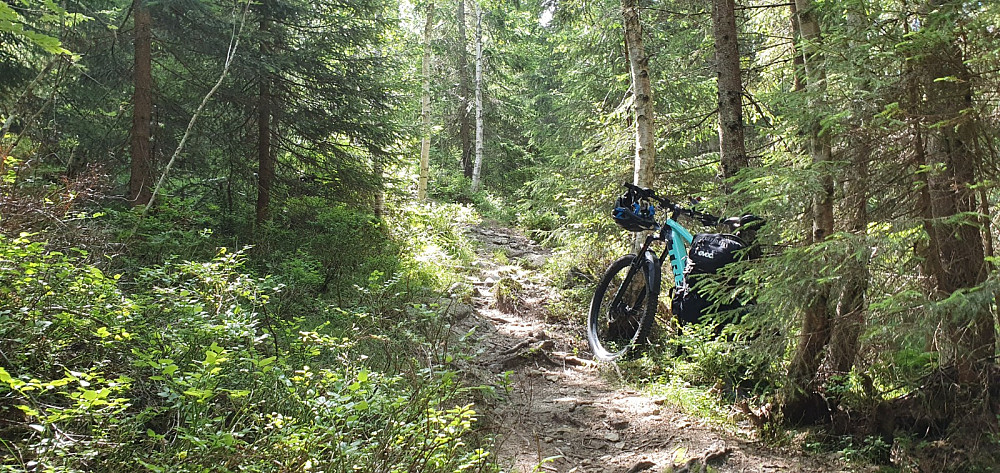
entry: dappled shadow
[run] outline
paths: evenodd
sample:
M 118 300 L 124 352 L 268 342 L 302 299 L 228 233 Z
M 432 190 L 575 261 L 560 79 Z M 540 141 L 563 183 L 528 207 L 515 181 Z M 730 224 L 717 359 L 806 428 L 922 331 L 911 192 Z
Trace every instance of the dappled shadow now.
M 786 456 L 740 438 L 676 410 L 668 402 L 622 388 L 607 380 L 615 378 L 613 368 L 590 361 L 580 314 L 579 327 L 549 321 L 545 303 L 559 295 L 539 271 L 549 253 L 509 229 L 473 227 L 466 234 L 479 241 L 479 257 L 469 283 L 473 288 L 474 314 L 455 323 L 454 332 L 470 337 L 475 355 L 463 367 L 475 383 L 494 386 L 496 396 L 482 396 L 476 403 L 487 431 L 499 437 L 498 462 L 508 472 L 659 472 L 673 465 L 675 471 L 700 471 L 705 463 L 720 472 L 837 471 L 835 467 L 819 464 L 821 458 Z M 513 303 L 499 304 L 496 296 L 503 293 L 505 281 L 516 292 Z

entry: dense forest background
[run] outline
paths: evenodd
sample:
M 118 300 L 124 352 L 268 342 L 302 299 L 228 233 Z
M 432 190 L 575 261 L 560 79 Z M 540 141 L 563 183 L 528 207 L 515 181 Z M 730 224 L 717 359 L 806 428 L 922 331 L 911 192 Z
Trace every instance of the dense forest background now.
M 696 357 L 678 357 L 668 342 L 621 366 L 630 382 L 735 387 L 714 401 L 741 404 L 757 418 L 760 438 L 780 443 L 792 426 L 821 425 L 818 448 L 860 453 L 864 461 L 904 471 L 995 469 L 1000 395 L 996 357 L 998 282 L 995 257 L 1000 143 L 1000 3 L 983 1 L 938 0 L 544 1 L 255 0 L 69 1 L 16 0 L 0 4 L 0 468 L 6 471 L 446 471 L 495 469 L 489 437 L 476 433 L 473 401 L 495 387 L 463 385 L 440 294 L 469 297 L 458 272 L 472 257 L 458 223 L 489 219 L 519 227 L 557 254 L 543 269 L 562 281 L 567 273 L 595 277 L 631 242 L 607 215 L 623 181 L 641 183 L 720 215 L 764 215 L 758 236 L 763 257 L 733 268 L 740 290 L 715 296 L 756 299 L 755 312 L 718 339 L 692 330 L 683 342 L 709 347 Z M 555 315 L 582 323 L 591 287 L 567 285 Z

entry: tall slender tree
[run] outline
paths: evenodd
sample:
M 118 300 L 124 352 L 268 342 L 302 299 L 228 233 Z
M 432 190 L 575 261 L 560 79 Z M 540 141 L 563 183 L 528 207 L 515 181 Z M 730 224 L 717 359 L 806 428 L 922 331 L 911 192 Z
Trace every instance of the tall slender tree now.
M 728 194 L 733 190 L 728 180 L 749 165 L 744 139 L 744 128 L 742 108 L 743 89 L 741 79 L 740 56 L 738 41 L 738 33 L 735 17 L 735 0 L 712 0 L 712 17 L 718 92 L 718 131 L 720 142 L 720 159 L 724 193 Z
M 482 95 L 483 89 L 483 48 L 482 25 L 482 13 L 481 6 L 477 5 L 476 12 L 476 35 L 475 96 L 475 107 L 476 111 L 475 120 L 476 129 L 475 144 L 475 161 L 473 170 L 471 187 L 473 192 L 478 191 L 480 189 L 484 139 L 483 132 L 483 99 Z
M 458 0 L 456 19 L 458 32 L 457 39 L 458 43 L 457 54 L 458 65 L 457 70 L 459 85 L 458 94 L 459 98 L 458 105 L 459 137 L 461 152 L 461 167 L 466 178 L 473 178 L 474 170 L 474 163 L 473 159 L 474 145 L 470 115 L 470 98 L 473 93 L 470 84 L 470 74 L 468 70 L 468 55 L 466 47 L 467 43 L 466 22 L 467 18 L 466 9 L 466 0 Z
M 434 3 L 429 1 L 426 8 L 423 36 L 422 74 L 421 117 L 421 151 L 420 158 L 417 196 L 419 200 L 426 199 L 427 189 L 429 169 L 430 139 L 431 132 L 430 101 L 431 47 L 430 43 L 433 23 Z
M 946 336 L 938 346 L 943 364 L 954 367 L 956 374 L 954 394 L 964 409 L 951 433 L 961 437 L 998 432 L 997 417 L 991 410 L 992 369 L 996 355 L 996 328 L 989 304 L 992 300 L 978 301 L 970 300 L 963 304 L 949 303 L 947 299 L 962 297 L 962 293 L 983 283 L 987 278 L 989 268 L 985 260 L 984 243 L 976 214 L 979 208 L 974 187 L 977 182 L 976 169 L 979 158 L 974 147 L 976 122 L 973 101 L 973 78 L 961 48 L 962 37 L 955 27 L 956 19 L 963 16 L 963 2 L 950 0 L 928 0 L 923 6 L 922 30 L 918 34 L 924 54 L 916 65 L 923 99 L 920 115 L 925 118 L 926 163 L 930 173 L 927 181 L 933 218 L 931 238 L 936 243 L 938 267 L 936 299 L 945 300 L 938 304 L 941 320 L 945 321 Z
M 132 11 L 134 22 L 134 58 L 133 81 L 134 87 L 132 124 L 130 141 L 131 145 L 131 166 L 128 198 L 132 206 L 147 205 L 152 195 L 153 177 L 152 172 L 153 159 L 151 147 L 152 135 L 151 125 L 152 119 L 152 83 L 152 17 L 145 0 L 133 0 Z
M 865 323 L 866 303 L 865 293 L 869 286 L 870 274 L 869 270 L 870 256 L 867 246 L 868 208 L 870 177 L 869 163 L 873 154 L 872 138 L 868 130 L 871 112 L 864 101 L 855 101 L 851 108 L 854 121 L 846 139 L 849 165 L 844 188 L 843 211 L 846 232 L 851 234 L 856 246 L 846 250 L 845 260 L 842 270 L 844 282 L 837 299 L 835 321 L 832 327 L 829 348 L 829 368 L 836 374 L 845 376 L 853 367 L 859 350 L 859 339 Z M 864 12 L 856 5 L 848 5 L 847 18 L 847 43 L 850 50 L 855 53 L 850 55 L 852 64 L 860 68 L 864 46 L 860 41 L 867 24 Z M 860 81 L 858 92 L 868 94 L 872 82 L 865 78 Z
M 270 2 L 263 0 L 259 5 L 259 72 L 258 83 L 259 91 L 257 105 L 257 147 L 258 169 L 257 174 L 258 180 L 257 191 L 258 191 L 255 211 L 256 223 L 259 226 L 269 218 L 271 191 L 275 173 L 275 163 L 273 150 L 271 144 L 272 117 L 271 106 L 271 89 L 272 77 L 267 65 L 272 49 L 270 44 L 271 24 Z
M 819 115 L 824 108 L 824 98 L 826 90 L 825 59 L 819 46 L 822 39 L 819 23 L 815 15 L 813 0 L 795 0 L 794 9 L 802 43 L 798 45 L 804 61 L 805 89 L 810 98 L 810 109 L 818 113 L 807 116 L 802 130 L 807 137 L 809 153 L 819 181 L 819 191 L 813 196 L 811 233 L 807 240 L 820 245 L 833 231 L 833 181 L 831 173 L 832 153 L 829 133 L 823 132 Z M 803 318 L 794 355 L 788 367 L 788 380 L 783 407 L 786 418 L 795 423 L 808 417 L 815 377 L 830 339 L 832 319 L 830 311 L 830 289 L 828 285 L 818 281 L 813 287 L 803 311 Z
M 649 57 L 645 50 L 637 0 L 621 0 L 621 6 L 624 23 L 624 30 L 626 49 L 628 56 L 632 81 L 633 102 L 635 121 L 635 158 L 633 184 L 643 187 L 652 187 L 654 179 L 654 167 L 655 155 L 654 114 L 649 66 Z

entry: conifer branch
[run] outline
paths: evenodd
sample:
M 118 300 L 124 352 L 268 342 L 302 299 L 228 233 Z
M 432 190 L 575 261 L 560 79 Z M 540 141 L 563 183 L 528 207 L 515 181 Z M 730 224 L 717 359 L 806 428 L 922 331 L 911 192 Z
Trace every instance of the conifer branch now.
M 245 25 L 250 4 L 250 0 L 248 0 L 244 9 L 238 29 L 234 23 L 234 30 L 231 39 L 224 66 L 219 78 L 215 84 L 205 96 L 190 119 L 184 134 L 152 192 L 150 199 L 144 208 L 140 218 L 145 216 L 151 208 L 160 189 L 168 176 L 171 169 L 184 147 L 193 129 L 194 125 L 210 99 L 218 89 L 226 77 L 239 45 L 240 36 Z

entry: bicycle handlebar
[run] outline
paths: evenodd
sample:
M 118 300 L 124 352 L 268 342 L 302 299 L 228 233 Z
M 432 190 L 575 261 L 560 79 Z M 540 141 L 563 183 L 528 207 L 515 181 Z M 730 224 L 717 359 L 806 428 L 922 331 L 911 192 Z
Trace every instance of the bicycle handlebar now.
M 684 207 L 671 201 L 669 198 L 658 196 L 653 189 L 640 187 L 627 182 L 622 185 L 638 193 L 640 198 L 645 199 L 653 199 L 674 213 L 684 215 L 696 220 L 707 226 L 725 226 L 735 231 L 745 226 L 750 223 L 763 221 L 762 219 L 752 214 L 746 214 L 742 216 L 723 219 L 707 213 Z
M 673 202 L 669 198 L 657 196 L 653 189 L 640 187 L 630 183 L 626 182 L 622 185 L 638 193 L 640 198 L 647 198 L 655 200 L 663 205 L 668 209 L 677 214 L 682 214 L 699 221 L 704 225 L 709 226 L 725 225 L 734 229 L 738 227 L 741 219 L 738 217 L 724 220 L 710 214 L 683 207 Z

